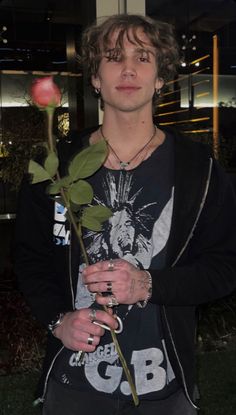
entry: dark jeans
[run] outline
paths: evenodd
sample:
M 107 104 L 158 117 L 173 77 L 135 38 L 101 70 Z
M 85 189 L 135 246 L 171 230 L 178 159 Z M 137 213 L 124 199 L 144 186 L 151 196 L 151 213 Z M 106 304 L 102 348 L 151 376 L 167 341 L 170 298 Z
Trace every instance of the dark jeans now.
M 46 400 L 43 406 L 43 411 L 42 415 L 196 415 L 197 411 L 192 407 L 185 397 L 182 391 L 179 391 L 167 399 L 158 401 L 141 401 L 138 407 L 134 406 L 133 402 L 128 402 L 115 399 L 111 399 L 103 396 L 99 396 L 70 389 L 64 385 L 57 383 L 52 378 L 49 382 Z

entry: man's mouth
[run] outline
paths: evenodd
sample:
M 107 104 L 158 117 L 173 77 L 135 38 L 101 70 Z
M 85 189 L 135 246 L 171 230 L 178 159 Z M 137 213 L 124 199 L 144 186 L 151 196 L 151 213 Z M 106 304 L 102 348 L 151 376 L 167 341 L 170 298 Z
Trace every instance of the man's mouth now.
M 129 85 L 121 85 L 116 87 L 117 90 L 123 92 L 121 91 L 127 92 L 131 92 L 136 91 L 140 89 L 140 87 Z

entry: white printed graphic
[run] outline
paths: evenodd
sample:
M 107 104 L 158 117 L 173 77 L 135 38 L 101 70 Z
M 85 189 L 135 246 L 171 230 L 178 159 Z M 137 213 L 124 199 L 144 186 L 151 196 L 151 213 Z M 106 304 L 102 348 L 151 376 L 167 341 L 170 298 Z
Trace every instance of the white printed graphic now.
M 143 190 L 141 187 L 136 193 L 132 193 L 132 174 L 125 176 L 121 175 L 117 185 L 113 176 L 109 171 L 106 177 L 102 184 L 104 188 L 106 200 L 102 202 L 95 197 L 96 202 L 110 207 L 113 212 L 112 217 L 104 223 L 103 231 L 99 233 L 87 232 L 86 237 L 89 241 L 87 249 L 91 262 L 93 263 L 109 258 L 113 255 L 124 259 L 138 266 L 148 269 L 150 266 L 152 258 L 162 251 L 166 245 L 170 231 L 174 193 L 174 188 L 172 188 L 171 196 L 155 221 L 152 215 L 149 213 L 152 208 L 158 207 L 158 202 L 150 203 L 140 207 L 141 203 L 137 203 Z M 135 202 L 140 208 L 135 209 Z
M 142 187 L 134 193 L 132 184 L 133 174 L 125 175 L 121 174 L 116 184 L 113 174 L 108 172 L 102 184 L 106 198 L 102 202 L 95 196 L 95 202 L 111 207 L 113 213 L 112 217 L 104 223 L 102 232 L 96 232 L 88 231 L 85 235 L 86 248 L 92 264 L 115 256 L 126 260 L 139 267 L 149 268 L 153 257 L 159 254 L 165 247 L 169 237 L 173 205 L 174 191 L 173 188 L 169 199 L 162 208 L 158 206 L 158 201 L 143 205 Z M 130 395 L 131 392 L 127 381 L 126 381 L 115 350 L 109 345 L 97 347 L 94 353 L 85 353 L 83 361 L 78 363 L 74 353 L 70 359 L 69 366 L 84 366 L 84 373 L 89 383 L 99 392 L 112 393 L 118 390 L 124 395 Z M 162 351 L 158 348 L 151 348 L 133 351 L 131 357 L 130 363 L 134 371 L 134 377 L 137 393 L 141 395 L 162 390 L 174 377 L 165 348 L 164 346 Z M 93 302 L 91 295 L 83 283 L 81 276 L 83 264 L 79 271 L 76 300 L 76 308 L 90 307 Z M 165 358 L 167 362 L 167 372 L 162 366 Z
M 135 209 L 135 203 L 142 205 L 137 201 L 143 190 L 141 187 L 136 193 L 132 193 L 132 174 L 125 178 L 121 175 L 117 187 L 113 175 L 108 172 L 106 180 L 104 183 L 105 192 L 107 199 L 107 205 L 111 207 L 114 213 L 104 226 L 104 232 L 95 235 L 90 246 L 88 248 L 88 252 L 94 262 L 108 256 L 111 249 L 114 254 L 138 266 L 142 265 L 143 268 L 149 268 L 152 258 L 160 252 L 166 245 L 169 235 L 173 202 L 173 191 L 170 199 L 164 207 L 160 215 L 155 222 L 153 226 L 153 218 L 149 212 L 151 207 L 157 206 L 158 202 L 150 203 Z M 152 226 L 153 228 L 152 234 L 149 233 Z M 90 231 L 88 238 L 93 235 Z M 98 204 L 101 201 L 97 200 Z
M 57 202 L 55 202 L 54 209 L 54 220 L 55 222 L 53 227 L 53 231 L 54 241 L 56 245 L 69 245 L 70 243 L 70 231 L 66 229 L 65 223 L 66 221 L 66 216 L 67 209 L 62 205 Z
M 84 365 L 85 375 L 90 384 L 98 391 L 113 394 L 119 386 L 122 394 L 127 395 L 131 394 L 130 388 L 128 383 L 126 380 L 122 381 L 123 369 L 121 366 L 116 365 L 118 357 L 114 344 L 113 343 L 103 346 L 99 346 L 94 353 L 85 353 L 82 363 L 76 359 L 76 353 L 72 354 L 69 363 L 71 367 Z M 138 351 L 134 350 L 132 353 L 131 361 L 134 371 L 134 379 L 136 388 L 138 395 L 141 395 L 159 391 L 165 387 L 167 375 L 165 369 L 160 366 L 163 362 L 164 358 L 163 352 L 157 348 L 151 348 Z

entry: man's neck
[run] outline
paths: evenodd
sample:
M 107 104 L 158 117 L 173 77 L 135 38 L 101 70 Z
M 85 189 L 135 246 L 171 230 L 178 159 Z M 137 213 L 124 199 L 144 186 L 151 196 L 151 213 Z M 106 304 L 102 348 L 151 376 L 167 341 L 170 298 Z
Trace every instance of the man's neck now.
M 115 146 L 122 147 L 124 144 L 126 148 L 138 147 L 145 143 L 149 137 L 153 134 L 153 123 L 152 116 L 146 117 L 142 116 L 142 114 L 115 114 L 115 116 L 106 116 L 106 112 L 104 115 L 103 124 L 102 130 L 103 130 L 104 137 L 108 140 L 110 144 Z

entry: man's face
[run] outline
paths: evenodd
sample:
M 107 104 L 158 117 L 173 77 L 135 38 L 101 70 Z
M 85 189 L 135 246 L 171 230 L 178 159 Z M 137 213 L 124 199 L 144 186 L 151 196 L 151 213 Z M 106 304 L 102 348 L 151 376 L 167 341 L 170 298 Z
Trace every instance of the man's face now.
M 123 42 L 123 48 L 115 47 L 117 37 L 119 32 L 115 32 L 111 37 L 109 49 L 104 51 L 102 57 L 98 70 L 98 75 L 92 78 L 92 83 L 94 87 L 100 89 L 104 104 L 104 110 L 113 110 L 125 112 L 130 112 L 137 111 L 144 108 L 152 109 L 152 98 L 156 88 L 158 89 L 162 87 L 163 81 L 158 78 L 156 59 L 156 52 L 145 33 L 139 28 L 136 33 L 142 45 L 136 42 L 131 31 L 129 32 L 130 42 L 125 34 Z

